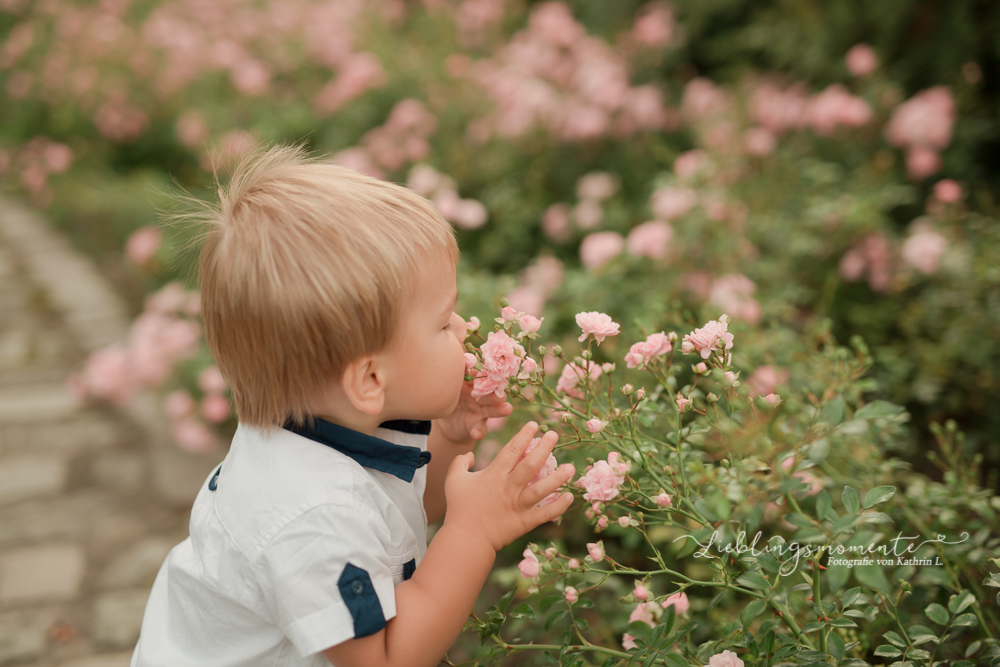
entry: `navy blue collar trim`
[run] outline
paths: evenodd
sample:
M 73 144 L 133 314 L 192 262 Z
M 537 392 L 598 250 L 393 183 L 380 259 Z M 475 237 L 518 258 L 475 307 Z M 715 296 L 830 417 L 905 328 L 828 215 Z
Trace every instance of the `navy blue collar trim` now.
M 287 423 L 284 428 L 292 432 L 330 447 L 351 458 L 364 467 L 391 474 L 406 482 L 411 482 L 417 469 L 427 464 L 431 458 L 431 453 L 416 447 L 397 445 L 377 437 L 369 435 L 314 417 L 311 429 L 308 424 L 298 427 Z M 431 426 L 431 421 L 394 420 L 382 423 L 380 427 L 414 434 L 429 435 Z

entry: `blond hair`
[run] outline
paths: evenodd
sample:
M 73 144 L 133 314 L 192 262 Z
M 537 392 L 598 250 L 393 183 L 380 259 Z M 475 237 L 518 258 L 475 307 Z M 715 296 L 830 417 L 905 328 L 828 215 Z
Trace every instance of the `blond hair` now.
M 238 418 L 244 424 L 265 429 L 308 420 L 312 400 L 332 378 L 339 377 L 353 359 L 383 350 L 395 336 L 403 306 L 421 262 L 450 260 L 456 266 L 459 256 L 453 229 L 427 200 L 403 187 L 307 157 L 302 146 L 278 146 L 251 155 L 238 165 L 226 189 L 219 188 L 219 202 L 204 219 L 208 222 L 199 264 L 203 319 L 207 344 L 231 389 Z

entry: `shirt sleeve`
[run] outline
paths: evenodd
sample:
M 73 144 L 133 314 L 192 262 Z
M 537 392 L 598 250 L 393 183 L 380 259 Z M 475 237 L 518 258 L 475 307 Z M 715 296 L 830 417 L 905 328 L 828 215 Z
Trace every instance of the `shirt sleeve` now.
M 277 624 L 302 656 L 313 654 L 353 638 L 367 636 L 381 630 L 396 613 L 393 576 L 386 544 L 390 544 L 389 531 L 382 518 L 372 508 L 335 505 L 324 505 L 312 509 L 283 528 L 262 553 L 259 578 L 264 598 Z

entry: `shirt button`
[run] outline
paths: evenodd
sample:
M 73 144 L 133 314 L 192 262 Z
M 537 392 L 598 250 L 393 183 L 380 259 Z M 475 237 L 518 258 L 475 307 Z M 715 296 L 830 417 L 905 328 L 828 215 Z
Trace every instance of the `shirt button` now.
M 364 593 L 365 587 L 362 581 L 355 581 L 352 585 L 352 592 L 356 595 L 360 595 Z

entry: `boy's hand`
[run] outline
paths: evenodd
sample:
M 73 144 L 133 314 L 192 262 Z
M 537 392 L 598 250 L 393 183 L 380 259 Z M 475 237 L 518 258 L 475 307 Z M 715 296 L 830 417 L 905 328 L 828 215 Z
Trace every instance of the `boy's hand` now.
M 454 443 L 462 444 L 483 439 L 487 433 L 486 420 L 492 418 L 509 416 L 513 411 L 513 406 L 504 399 L 498 398 L 494 393 L 476 400 L 471 394 L 473 387 L 473 382 L 464 382 L 461 397 L 457 406 L 452 414 L 435 421 L 435 425 L 448 440 Z
M 445 482 L 445 494 L 447 498 L 446 526 L 454 524 L 469 534 L 479 533 L 497 551 L 530 530 L 563 514 L 573 501 L 573 494 L 566 492 L 549 505 L 537 506 L 539 502 L 568 482 L 575 472 L 573 464 L 560 465 L 553 473 L 532 484 L 528 484 L 544 464 L 556 443 L 558 435 L 551 431 L 545 434 L 535 448 L 522 460 L 522 455 L 538 429 L 536 422 L 528 422 L 497 455 L 487 468 L 478 472 L 468 472 L 475 458 L 471 453 L 455 457 L 449 469 Z

